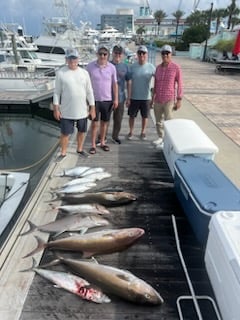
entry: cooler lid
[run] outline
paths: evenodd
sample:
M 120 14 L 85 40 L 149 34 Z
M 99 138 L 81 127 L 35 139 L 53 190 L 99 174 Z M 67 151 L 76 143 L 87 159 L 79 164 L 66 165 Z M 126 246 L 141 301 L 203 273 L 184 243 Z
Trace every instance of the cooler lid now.
M 176 173 L 188 188 L 190 196 L 194 198 L 202 209 L 211 213 L 219 211 L 240 211 L 240 190 L 231 182 L 214 162 L 205 158 L 190 156 L 190 155 L 179 158 L 175 162 L 175 167 Z
M 179 154 L 200 154 L 198 153 L 214 154 L 218 152 L 218 148 L 212 141 L 201 129 L 193 120 L 183 119 L 171 119 L 173 120 L 168 120 L 164 122 L 165 138 L 169 137 L 170 140 L 173 146 L 174 151 Z

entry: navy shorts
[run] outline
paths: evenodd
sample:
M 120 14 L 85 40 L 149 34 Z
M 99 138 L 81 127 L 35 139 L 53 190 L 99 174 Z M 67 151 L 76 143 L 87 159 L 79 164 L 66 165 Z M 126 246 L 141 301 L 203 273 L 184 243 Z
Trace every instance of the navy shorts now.
M 60 123 L 61 133 L 64 135 L 69 135 L 73 133 L 74 131 L 74 125 L 76 125 L 76 127 L 78 130 L 78 132 L 83 132 L 84 134 L 87 130 L 87 118 L 79 119 L 80 120 L 65 119 L 61 118 Z
M 128 115 L 132 118 L 138 117 L 137 116 L 139 109 L 142 117 L 143 118 L 148 118 L 150 106 L 150 101 L 148 100 L 135 100 L 131 99 L 131 102 L 128 108 Z
M 110 119 L 113 107 L 113 102 L 111 101 L 95 101 L 96 114 L 96 118 L 92 120 L 97 121 L 99 121 L 99 118 L 101 121 L 108 122 Z

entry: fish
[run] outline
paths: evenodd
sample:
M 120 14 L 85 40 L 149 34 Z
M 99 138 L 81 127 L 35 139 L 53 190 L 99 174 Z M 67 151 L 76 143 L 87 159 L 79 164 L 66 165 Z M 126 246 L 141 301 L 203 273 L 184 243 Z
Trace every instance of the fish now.
M 85 166 L 79 166 L 70 169 L 66 169 L 62 171 L 64 172 L 58 173 L 54 176 L 67 177 L 65 176 L 72 177 L 83 177 L 90 174 L 104 172 L 104 169 L 100 167 L 92 168 Z
M 98 227 L 103 226 L 109 225 L 109 221 L 99 216 L 95 215 L 83 217 L 81 213 L 80 214 L 76 214 L 71 216 L 67 216 L 63 218 L 57 219 L 57 220 L 44 225 L 38 226 L 37 226 L 30 221 L 28 219 L 27 221 L 29 225 L 29 230 L 20 234 L 20 236 L 26 235 L 31 233 L 36 230 L 47 233 L 54 233 L 55 235 L 56 236 L 62 233 L 67 231 L 72 232 L 77 231 L 81 231 L 81 230 L 85 232 L 90 228 Z
M 60 211 L 64 213 L 71 214 L 82 213 L 83 215 L 86 214 L 98 214 L 102 215 L 106 214 L 110 214 L 110 212 L 107 208 L 102 205 L 94 203 L 90 204 L 69 205 L 62 205 L 56 206 L 51 203 L 50 205 L 52 210 L 55 210 Z
M 74 193 L 81 193 L 86 191 L 96 186 L 97 184 L 93 182 L 91 182 L 84 184 L 80 184 L 72 185 L 65 187 L 61 189 L 56 190 L 53 192 L 57 194 L 61 193 L 65 194 L 69 193 L 73 194 Z
M 28 257 L 46 248 L 53 249 L 78 252 L 82 252 L 82 257 L 86 258 L 94 255 L 109 254 L 122 251 L 130 247 L 145 233 L 144 229 L 140 228 L 124 228 L 120 229 L 111 229 L 87 233 L 83 235 L 78 235 L 45 242 L 38 236 L 34 236 L 37 241 L 37 247 L 29 253 L 22 258 Z
M 65 201 L 70 204 L 92 203 L 98 203 L 105 206 L 114 206 L 123 205 L 131 202 L 136 200 L 137 198 L 134 194 L 127 192 L 96 192 L 92 193 L 88 192 L 89 193 L 75 194 L 69 194 L 65 193 L 57 194 L 57 197 L 64 201 Z
M 101 289 L 108 294 L 113 294 L 122 298 L 128 301 L 133 302 L 138 304 L 159 305 L 163 304 L 164 300 L 161 296 L 152 286 L 142 279 L 136 276 L 128 270 L 121 269 L 104 264 L 100 264 L 82 260 L 71 259 L 60 257 L 57 258 L 59 259 L 53 263 L 61 262 L 67 266 L 77 274 L 82 277 L 83 277 Z
M 86 300 L 100 304 L 101 303 L 109 303 L 111 302 L 110 298 L 99 289 L 98 289 L 93 286 L 91 286 L 89 282 L 84 279 L 79 277 L 79 276 L 64 272 L 59 271 L 55 271 L 41 268 L 35 266 L 36 263 L 33 257 L 33 264 L 32 268 L 25 270 L 21 270 L 21 272 L 32 271 L 36 272 L 37 274 L 53 283 L 60 288 L 62 288 L 69 292 L 70 292 L 80 297 L 85 300 Z
M 81 178 L 77 178 L 70 181 L 64 184 L 63 187 L 67 187 L 68 186 L 78 184 L 83 184 L 85 183 L 99 181 L 103 179 L 108 178 L 112 176 L 110 173 L 106 172 L 102 172 L 98 173 L 94 173 Z

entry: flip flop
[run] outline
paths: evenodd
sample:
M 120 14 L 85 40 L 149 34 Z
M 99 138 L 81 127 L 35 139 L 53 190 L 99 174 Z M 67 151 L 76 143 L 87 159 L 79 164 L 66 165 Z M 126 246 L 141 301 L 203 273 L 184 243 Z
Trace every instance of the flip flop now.
M 101 149 L 103 149 L 105 151 L 109 151 L 110 150 L 109 146 L 105 145 L 101 146 L 100 145 Z
M 92 154 L 96 154 L 96 148 L 92 147 L 91 149 L 90 147 L 89 153 Z

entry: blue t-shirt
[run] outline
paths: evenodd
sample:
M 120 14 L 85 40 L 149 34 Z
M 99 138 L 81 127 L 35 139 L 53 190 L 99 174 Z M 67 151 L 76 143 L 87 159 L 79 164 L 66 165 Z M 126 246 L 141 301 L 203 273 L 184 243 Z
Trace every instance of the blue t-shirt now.
M 137 62 L 130 66 L 130 74 L 132 81 L 132 92 L 131 99 L 138 100 L 150 100 L 151 98 L 151 80 L 155 73 L 155 69 L 156 69 L 154 65 L 148 62 L 147 62 L 142 65 L 141 65 Z
M 112 60 L 111 62 L 116 68 L 117 75 L 118 89 L 118 99 L 119 103 L 120 103 L 124 102 L 126 98 L 125 91 L 125 81 L 129 81 L 130 79 L 130 73 L 129 66 L 125 63 L 121 62 L 117 64 L 115 64 Z

